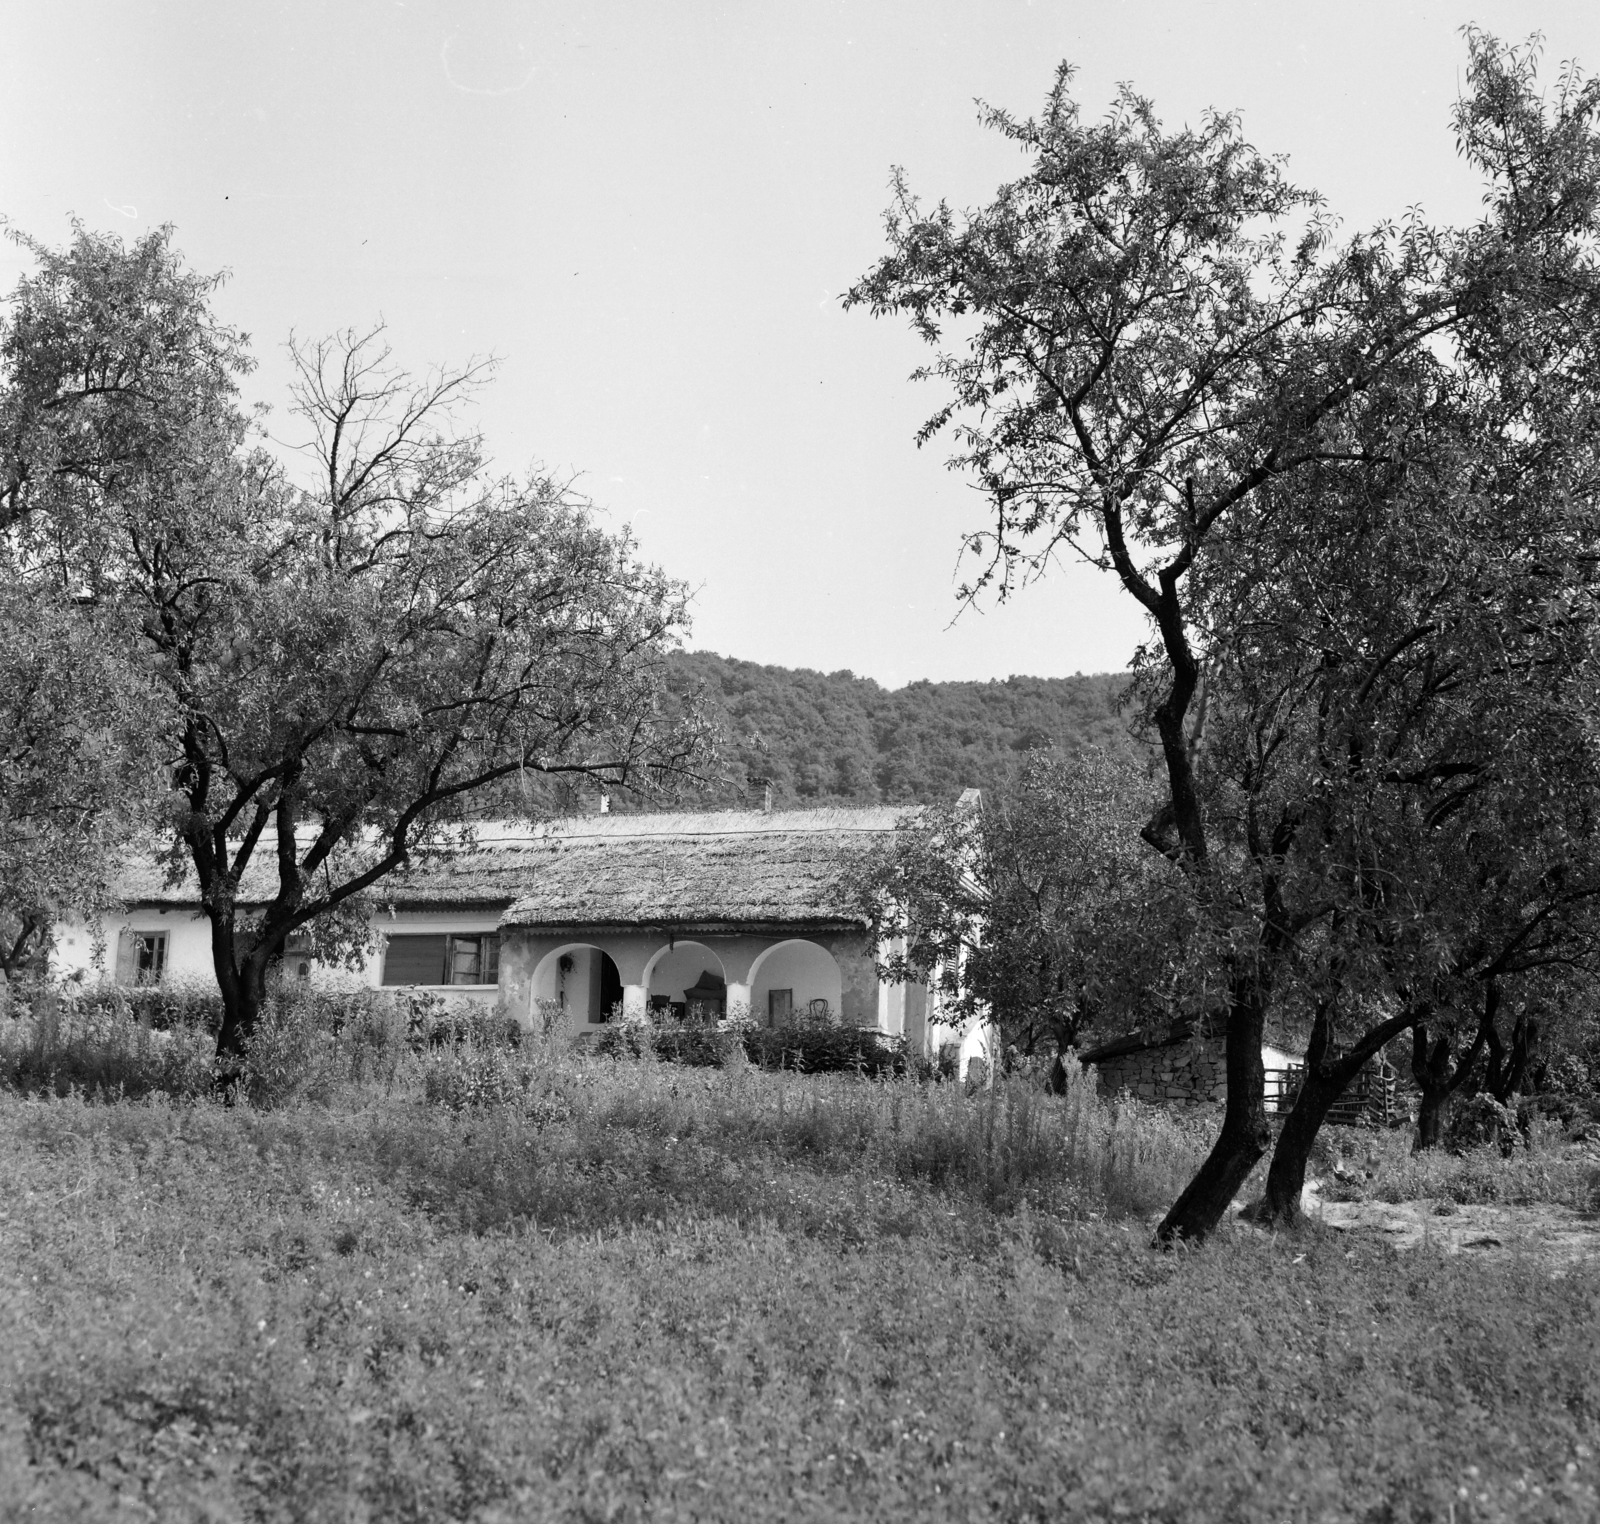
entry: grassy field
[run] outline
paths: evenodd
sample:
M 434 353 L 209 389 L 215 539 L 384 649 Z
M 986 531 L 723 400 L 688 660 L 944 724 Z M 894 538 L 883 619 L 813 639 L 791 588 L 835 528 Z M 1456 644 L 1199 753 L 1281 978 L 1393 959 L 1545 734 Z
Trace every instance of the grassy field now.
M 1206 1144 L 1205 1127 L 1097 1102 L 1082 1084 L 1060 1102 L 1017 1084 L 973 1099 L 940 1087 L 587 1060 L 552 1051 L 517 1060 L 469 1050 L 290 1085 L 272 1110 L 147 1096 L 106 1102 L 0 1090 L 1 1507 L 9 1519 L 759 1519 L 1582 1520 L 1600 1517 L 1600 1277 L 1518 1257 L 1446 1259 L 1315 1228 L 1277 1238 L 1234 1227 L 1201 1251 L 1163 1255 L 1149 1249 L 1149 1224 Z

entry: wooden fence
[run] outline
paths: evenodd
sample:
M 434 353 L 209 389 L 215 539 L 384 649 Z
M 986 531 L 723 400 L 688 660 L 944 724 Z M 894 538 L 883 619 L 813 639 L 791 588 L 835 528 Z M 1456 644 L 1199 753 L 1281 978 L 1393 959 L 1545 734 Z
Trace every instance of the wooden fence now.
M 1400 1114 L 1397 1096 L 1397 1077 L 1392 1067 L 1369 1065 L 1360 1070 L 1329 1110 L 1325 1121 L 1337 1125 L 1391 1126 Z M 1269 1114 L 1286 1115 L 1291 1110 L 1303 1084 L 1305 1073 L 1303 1065 L 1266 1070 L 1266 1106 Z

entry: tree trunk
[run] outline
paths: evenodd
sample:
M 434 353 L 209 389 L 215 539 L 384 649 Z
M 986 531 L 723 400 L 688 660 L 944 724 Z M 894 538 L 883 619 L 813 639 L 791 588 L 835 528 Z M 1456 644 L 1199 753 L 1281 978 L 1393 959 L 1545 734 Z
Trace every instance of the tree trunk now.
M 35 938 L 42 944 L 43 939 L 42 932 L 45 922 L 33 917 L 25 916 L 20 919 L 19 929 L 9 948 L 0 948 L 0 975 L 9 981 L 21 972 L 27 961 L 38 953 Z
M 1245 990 L 1236 990 L 1230 1005 L 1226 1038 L 1227 1097 L 1223 1125 L 1213 1149 L 1157 1229 L 1157 1243 L 1169 1245 L 1178 1240 L 1199 1241 L 1216 1228 L 1252 1170 L 1272 1141 L 1265 1111 L 1265 1086 L 1261 1052 L 1267 992 L 1258 979 L 1253 979 Z
M 1452 1066 L 1454 1051 L 1451 1038 L 1447 1032 L 1430 1045 L 1426 1022 L 1421 1022 L 1414 1028 L 1412 1074 L 1421 1094 L 1417 1132 L 1412 1152 L 1419 1152 L 1439 1146 L 1442 1142 L 1451 1100 L 1475 1068 L 1486 1041 L 1486 1025 L 1491 1024 L 1498 1004 L 1498 997 L 1492 985 L 1486 994 L 1485 1013 L 1472 1048 L 1466 1056 Z
M 1331 1108 L 1365 1066 L 1386 1044 L 1403 1033 L 1415 1017 L 1408 1013 L 1381 1023 L 1365 1032 L 1348 1053 L 1332 1059 L 1334 1001 L 1320 1002 L 1308 1045 L 1305 1080 L 1279 1136 L 1268 1173 L 1264 1196 L 1256 1214 L 1258 1221 L 1289 1226 L 1298 1221 L 1308 1162 L 1314 1142 Z
M 230 1098 L 241 1078 L 248 1046 L 266 997 L 266 962 L 259 947 L 252 947 L 241 958 L 231 905 L 225 909 L 215 908 L 211 910 L 213 966 L 222 1000 L 223 1017 L 216 1045 L 218 1085 Z
M 1325 1066 L 1325 1072 L 1313 1072 L 1308 1063 L 1306 1079 L 1278 1138 L 1269 1168 L 1264 1196 L 1256 1214 L 1257 1220 L 1291 1226 L 1299 1220 L 1302 1193 L 1312 1147 L 1331 1107 L 1348 1086 L 1350 1076 L 1343 1063 Z
M 217 1042 L 218 1080 L 223 1090 L 231 1092 L 242 1076 L 246 1054 L 266 997 L 265 968 L 250 956 L 223 987 L 223 1019 Z
M 1499 1002 L 1497 997 L 1487 1020 L 1486 1038 L 1488 1049 L 1488 1063 L 1483 1088 L 1501 1105 L 1509 1105 L 1513 1097 L 1521 1091 L 1532 1053 L 1538 1042 L 1539 1023 L 1524 1012 L 1517 1013 L 1508 1050 L 1501 1038 L 1495 1018 Z
M 1422 1088 L 1413 1153 L 1441 1146 L 1453 1091 L 1448 1084 Z

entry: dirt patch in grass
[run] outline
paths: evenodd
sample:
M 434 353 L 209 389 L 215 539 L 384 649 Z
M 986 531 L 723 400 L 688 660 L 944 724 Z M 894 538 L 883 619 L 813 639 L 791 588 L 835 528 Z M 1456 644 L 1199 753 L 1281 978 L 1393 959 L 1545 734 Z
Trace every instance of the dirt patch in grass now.
M 1319 1182 L 1307 1186 L 1301 1203 L 1308 1218 L 1340 1232 L 1372 1234 L 1400 1251 L 1428 1246 L 1445 1254 L 1528 1255 L 1559 1269 L 1600 1261 L 1600 1214 L 1551 1204 L 1458 1203 L 1447 1197 L 1403 1202 L 1376 1200 L 1342 1201 L 1325 1199 Z

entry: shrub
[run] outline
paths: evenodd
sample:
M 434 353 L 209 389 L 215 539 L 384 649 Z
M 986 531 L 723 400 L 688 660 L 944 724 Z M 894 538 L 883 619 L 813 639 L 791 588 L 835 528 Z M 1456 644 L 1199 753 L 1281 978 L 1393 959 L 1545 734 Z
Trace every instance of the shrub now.
M 0 1083 L 27 1094 L 64 1096 L 74 1091 L 91 1096 L 139 1098 L 155 1094 L 188 1099 L 210 1094 L 213 1086 L 214 1037 L 206 1027 L 178 1021 L 164 1028 L 155 1028 L 137 1016 L 125 990 L 107 989 L 86 998 L 41 988 L 31 991 L 25 1009 L 0 1025 Z
M 907 1073 L 908 1055 L 905 1040 L 872 1029 L 805 1025 L 750 1030 L 745 1037 L 746 1051 L 751 1061 L 767 1069 L 792 1069 L 805 1073 L 854 1071 L 871 1077 Z
M 222 1026 L 223 1004 L 220 994 L 212 983 L 176 980 L 157 985 L 126 987 L 108 984 L 88 987 L 75 992 L 70 987 L 56 992 L 80 1011 L 131 1016 L 139 1024 L 160 1032 L 176 1028 L 197 1028 L 215 1035 Z
M 739 1033 L 711 1028 L 686 1026 L 659 1029 L 654 1033 L 653 1044 L 655 1055 L 665 1061 L 697 1067 L 720 1067 L 740 1042 Z
M 595 1055 L 616 1059 L 643 1059 L 656 1057 L 655 1029 L 647 1023 L 611 1023 L 588 1040 L 588 1050 Z
M 424 1069 L 424 1093 L 429 1102 L 456 1111 L 505 1105 L 524 1098 L 531 1079 L 527 1068 L 515 1062 L 504 1044 L 479 1045 L 470 1041 L 461 1041 L 431 1056 Z
M 435 1048 L 470 1043 L 485 1047 L 517 1048 L 521 1045 L 524 1030 L 516 1018 L 495 1011 L 475 1008 L 471 1010 L 451 1010 L 433 1017 L 424 1028 L 423 1039 L 427 1045 Z

